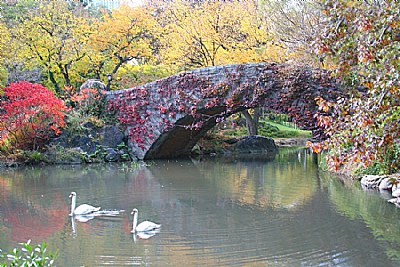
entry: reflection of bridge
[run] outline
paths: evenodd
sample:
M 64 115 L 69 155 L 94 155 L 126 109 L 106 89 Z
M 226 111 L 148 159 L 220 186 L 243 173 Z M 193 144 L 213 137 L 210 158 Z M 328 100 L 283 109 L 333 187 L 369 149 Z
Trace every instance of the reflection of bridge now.
M 117 91 L 109 92 L 108 98 L 114 101 L 115 106 L 127 124 L 131 139 L 130 145 L 137 156 L 141 159 L 171 158 L 188 154 L 199 139 L 219 121 L 237 112 L 250 108 L 262 106 L 280 112 L 288 114 L 298 125 L 308 129 L 317 129 L 313 117 L 316 111 L 315 99 L 318 95 L 330 99 L 335 99 L 342 94 L 335 80 L 331 78 L 328 71 L 303 67 L 276 64 L 260 63 L 221 66 L 204 68 L 182 73 L 138 87 Z

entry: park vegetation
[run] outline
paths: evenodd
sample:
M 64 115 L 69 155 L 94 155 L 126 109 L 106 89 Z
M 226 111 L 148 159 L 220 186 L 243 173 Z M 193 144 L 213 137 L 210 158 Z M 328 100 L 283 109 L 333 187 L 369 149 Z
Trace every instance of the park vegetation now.
M 399 129 L 400 107 L 400 59 L 398 53 L 400 46 L 400 5 L 396 0 L 374 1 L 363 1 L 325 0 L 322 12 L 326 17 L 325 25 L 315 42 L 315 50 L 322 58 L 326 58 L 335 63 L 335 74 L 350 91 L 349 96 L 333 103 L 321 98 L 317 100 L 320 107 L 320 112 L 317 116 L 319 125 L 324 128 L 327 139 L 320 143 L 313 145 L 314 151 L 330 150 L 327 160 L 330 168 L 336 170 L 342 166 L 351 163 L 355 163 L 360 167 L 359 171 L 378 174 L 398 172 L 400 165 Z
M 90 92 L 78 92 L 79 86 L 88 79 L 97 79 L 105 82 L 107 90 L 123 89 L 153 81 L 179 72 L 196 68 L 236 63 L 259 62 L 274 62 L 294 64 L 306 64 L 329 69 L 350 93 L 338 101 L 332 102 L 322 98 L 310 99 L 319 105 L 320 111 L 316 118 L 320 127 L 324 130 L 325 140 L 310 145 L 315 152 L 329 151 L 327 159 L 329 167 L 335 170 L 346 164 L 355 162 L 371 173 L 398 171 L 400 150 L 397 144 L 399 136 L 399 59 L 400 37 L 399 26 L 400 8 L 396 0 L 367 1 L 341 0 L 302 1 L 297 0 L 227 1 L 148 1 L 144 5 L 134 7 L 125 5 L 111 11 L 89 5 L 90 1 L 64 0 L 19 0 L 0 3 L 0 91 L 0 146 L 3 152 L 13 153 L 12 149 L 40 149 L 44 144 L 43 140 L 55 135 L 81 112 L 87 117 L 95 116 L 99 118 L 106 109 L 104 105 L 91 107 Z M 250 135 L 259 134 L 260 120 L 264 125 L 263 110 L 259 108 L 242 111 Z M 27 90 L 30 103 L 12 99 L 12 92 L 21 87 Z M 166 116 L 174 116 L 170 111 L 160 105 L 160 112 Z M 104 92 L 97 91 L 96 97 L 102 97 Z M 136 114 L 128 120 L 140 118 L 140 114 Z M 136 94 L 146 94 L 139 90 Z

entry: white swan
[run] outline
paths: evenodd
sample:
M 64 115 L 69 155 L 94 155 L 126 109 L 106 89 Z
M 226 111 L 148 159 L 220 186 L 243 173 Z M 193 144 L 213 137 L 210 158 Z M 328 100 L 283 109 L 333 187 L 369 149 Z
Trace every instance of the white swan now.
M 71 192 L 69 196 L 69 198 L 72 198 L 71 207 L 71 212 L 69 215 L 69 216 L 78 215 L 88 215 L 95 212 L 99 211 L 101 207 L 95 207 L 87 204 L 83 204 L 77 207 L 76 206 L 76 194 L 75 192 Z
M 144 221 L 139 224 L 139 225 L 137 224 L 138 220 L 138 210 L 135 208 L 134 207 L 131 214 L 133 214 L 133 222 L 132 233 L 143 232 L 148 232 L 153 231 L 160 228 L 161 226 L 161 224 L 157 224 L 149 221 Z

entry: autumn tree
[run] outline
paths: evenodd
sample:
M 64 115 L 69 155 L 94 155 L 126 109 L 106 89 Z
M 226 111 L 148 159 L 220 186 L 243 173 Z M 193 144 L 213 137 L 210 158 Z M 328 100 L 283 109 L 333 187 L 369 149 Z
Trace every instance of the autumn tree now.
M 34 0 L 20 0 L 11 2 L 5 1 L 0 1 L 0 16 L 3 27 L 1 31 L 2 40 L 1 41 L 4 45 L 1 50 L 1 59 L 3 68 L 1 78 L 3 86 L 10 82 L 15 81 L 18 79 L 31 80 L 36 80 L 34 79 L 40 75 L 33 75 L 39 73 L 36 71 L 25 70 L 23 67 L 25 59 L 18 58 L 21 49 L 15 39 L 11 38 L 11 31 L 17 27 L 26 17 L 28 11 L 36 8 L 37 4 Z
M 152 17 L 148 10 L 142 7 L 132 7 L 123 5 L 119 8 L 115 9 L 111 12 L 104 11 L 102 18 L 96 26 L 95 33 L 90 36 L 90 43 L 91 53 L 88 54 L 90 67 L 96 78 L 102 78 L 107 80 L 107 88 L 110 89 L 111 83 L 120 68 L 129 62 L 135 62 L 137 63 L 146 62 L 152 55 L 150 47 L 151 35 L 151 29 L 154 24 Z
M 326 27 L 315 44 L 316 51 L 323 57 L 329 58 L 335 62 L 338 66 L 336 74 L 352 92 L 349 98 L 343 99 L 336 103 L 331 103 L 323 99 L 318 99 L 320 105 L 319 124 L 324 128 L 328 138 L 325 142 L 313 145 L 314 150 L 329 149 L 330 151 L 327 161 L 332 169 L 337 169 L 344 164 L 352 162 L 358 162 L 370 168 L 371 172 L 378 173 L 383 172 L 390 173 L 400 169 L 400 149 L 397 144 L 400 136 L 399 124 L 400 114 L 400 60 L 398 53 L 400 46 L 400 6 L 397 0 L 375 1 L 326 0 L 323 3 L 323 13 L 326 17 Z
M 179 70 L 201 67 L 220 65 L 232 63 L 257 62 L 269 59 L 280 61 L 279 48 L 272 45 L 268 26 L 259 14 L 258 7 L 256 1 L 193 1 L 177 0 L 154 3 L 156 9 L 158 23 L 162 26 L 162 31 L 160 38 L 161 45 L 160 54 L 163 61 Z
M 261 0 L 259 3 L 262 15 L 267 21 L 270 26 L 271 33 L 275 42 L 281 45 L 286 52 L 288 59 L 304 64 L 314 65 L 318 67 L 326 65 L 328 63 L 320 62 L 323 58 L 318 58 L 313 51 L 312 42 L 322 29 L 324 25 L 323 16 L 321 12 L 322 7 L 320 1 L 308 0 Z
M 85 46 L 90 30 L 84 18 L 76 16 L 71 11 L 67 2 L 62 0 L 46 0 L 38 3 L 38 7 L 30 9 L 12 31 L 12 37 L 15 42 L 15 46 L 19 48 L 19 56 L 24 62 L 26 67 L 40 66 L 54 90 L 60 94 L 64 85 L 71 85 L 72 80 L 79 81 L 77 70 L 74 69 L 77 63 L 85 57 Z
M 5 86 L 7 83 L 7 72 L 5 64 L 5 60 L 7 53 L 7 48 L 10 41 L 10 35 L 8 30 L 5 24 L 0 19 L 0 36 L 2 36 L 2 38 L 0 38 L 0 93 L 1 91 L 1 87 Z

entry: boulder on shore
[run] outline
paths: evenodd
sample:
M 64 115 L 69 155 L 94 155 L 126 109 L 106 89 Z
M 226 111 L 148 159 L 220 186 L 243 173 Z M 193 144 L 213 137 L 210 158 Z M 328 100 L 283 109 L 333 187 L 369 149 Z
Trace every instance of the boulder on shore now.
M 271 138 L 260 136 L 248 136 L 240 139 L 232 145 L 230 149 L 232 152 L 239 153 L 252 153 L 261 154 L 259 153 L 266 154 L 275 154 L 279 151 L 273 139 Z
M 278 148 L 272 138 L 265 137 L 261 136 L 248 136 L 240 138 L 233 142 L 226 143 L 224 148 L 221 154 L 225 157 L 243 160 L 273 160 L 278 152 Z
M 106 86 L 104 83 L 97 79 L 89 79 L 83 83 L 80 88 L 80 90 L 85 89 L 89 89 L 89 88 L 102 90 L 106 90 L 107 87 Z

